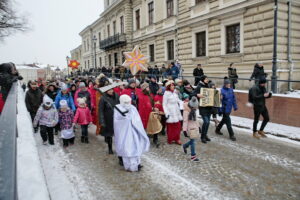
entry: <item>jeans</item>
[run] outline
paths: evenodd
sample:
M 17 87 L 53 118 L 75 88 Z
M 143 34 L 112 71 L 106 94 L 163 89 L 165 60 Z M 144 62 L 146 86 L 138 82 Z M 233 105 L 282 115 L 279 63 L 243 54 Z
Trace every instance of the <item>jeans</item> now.
M 202 126 L 201 139 L 205 139 L 207 136 L 207 134 L 209 127 L 210 122 L 211 114 L 207 114 L 203 115 L 202 113 L 201 117 L 202 115 L 203 124 Z
M 254 116 L 253 131 L 254 133 L 257 132 L 257 123 L 258 125 L 260 115 L 264 116 L 263 117 L 263 121 L 260 128 L 260 131 L 263 131 L 265 127 L 269 121 L 269 116 L 268 111 L 266 106 L 254 106 Z
M 230 113 L 225 113 L 224 112 L 223 117 L 220 123 L 219 124 L 216 129 L 219 131 L 221 130 L 224 124 L 226 124 L 228 132 L 230 136 L 234 136 L 234 132 L 233 131 L 231 122 Z
M 195 144 L 194 139 L 189 139 L 191 140 L 183 145 L 184 148 L 189 148 L 187 147 L 191 146 L 191 156 L 195 156 L 196 155 L 195 150 Z
M 81 128 L 82 136 L 87 137 L 88 135 L 88 125 L 81 125 Z

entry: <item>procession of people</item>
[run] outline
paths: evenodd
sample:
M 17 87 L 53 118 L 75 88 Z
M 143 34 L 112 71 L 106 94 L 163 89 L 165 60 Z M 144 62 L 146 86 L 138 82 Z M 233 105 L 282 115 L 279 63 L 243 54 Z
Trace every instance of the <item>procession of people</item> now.
M 215 133 L 223 136 L 222 129 L 223 125 L 227 126 L 230 140 L 237 141 L 236 135 L 233 130 L 230 116 L 232 111 L 238 110 L 238 103 L 234 93 L 234 89 L 238 78 L 236 70 L 231 63 L 228 69 L 228 77 L 224 77 L 224 84 L 220 86 L 220 101 L 219 106 L 206 106 L 200 103 L 206 96 L 201 92 L 206 89 L 217 91 L 216 86 L 205 74 L 200 64 L 194 69 L 195 82 L 191 83 L 186 79 L 180 77 L 178 65 L 173 62 L 165 73 L 161 77 L 156 66 L 143 77 L 141 72 L 135 76 L 125 76 L 126 69 L 119 69 L 120 73 L 113 80 L 105 69 L 98 77 L 79 76 L 69 77 L 63 80 L 41 81 L 32 80 L 28 82 L 25 97 L 26 106 L 33 123 L 34 133 L 40 132 L 43 144 L 54 145 L 54 137 L 59 133 L 63 143 L 63 149 L 76 144 L 75 137 L 77 132 L 81 131 L 80 142 L 89 144 L 89 135 L 94 134 L 103 136 L 110 155 L 116 154 L 119 159 L 119 163 L 126 171 L 139 171 L 143 167 L 141 163 L 141 155 L 149 150 L 151 142 L 149 138 L 153 139 L 153 148 L 160 148 L 162 137 L 170 146 L 174 143 L 181 146 L 186 155 L 190 147 L 190 160 L 197 163 L 202 159 L 196 156 L 196 144 L 198 138 L 204 144 L 208 144 L 211 140 L 208 132 L 212 116 L 215 123 Z M 273 95 L 265 90 L 266 80 L 260 64 L 256 64 L 251 78 L 255 78 L 256 83 L 249 91 L 249 102 L 253 104 L 254 116 L 253 137 L 257 139 L 266 136 L 264 129 L 269 120 L 268 111 L 264 101 Z M 257 124 L 261 114 L 264 118 L 261 128 L 257 131 Z M 96 126 L 96 133 L 89 133 L 89 128 L 92 124 Z M 190 139 L 183 145 L 181 135 Z M 222 121 L 217 121 L 217 115 L 222 116 Z

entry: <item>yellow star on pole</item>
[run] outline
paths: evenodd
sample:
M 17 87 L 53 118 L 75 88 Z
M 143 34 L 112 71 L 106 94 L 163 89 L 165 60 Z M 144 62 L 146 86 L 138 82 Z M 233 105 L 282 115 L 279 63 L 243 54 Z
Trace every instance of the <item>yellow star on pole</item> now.
M 126 59 L 124 63 L 123 62 L 123 66 L 128 67 L 131 71 L 132 75 L 134 75 L 139 71 L 148 71 L 146 65 L 148 62 L 149 57 L 142 54 L 139 48 L 139 46 L 135 46 L 135 47 L 132 52 L 124 52 L 124 55 Z

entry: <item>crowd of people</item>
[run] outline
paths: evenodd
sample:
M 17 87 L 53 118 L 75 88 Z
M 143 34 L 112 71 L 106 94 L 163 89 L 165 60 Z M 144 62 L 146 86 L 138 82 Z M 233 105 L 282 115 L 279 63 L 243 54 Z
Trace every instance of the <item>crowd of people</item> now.
M 129 171 L 138 171 L 142 168 L 141 161 L 141 155 L 149 150 L 150 144 L 149 138 L 153 138 L 153 146 L 159 149 L 160 143 L 158 135 L 166 136 L 167 143 L 181 145 L 185 154 L 190 147 L 191 161 L 197 162 L 199 159 L 196 154 L 196 139 L 200 139 L 202 143 L 206 144 L 211 141 L 208 132 L 212 115 L 215 123 L 215 134 L 224 135 L 221 131 L 223 124 L 227 126 L 230 140 L 237 141 L 232 127 L 230 115 L 232 111 L 238 109 L 237 102 L 234 92 L 234 88 L 238 78 L 233 62 L 228 69 L 228 77 L 224 77 L 224 83 L 221 87 L 221 107 L 200 106 L 199 101 L 206 97 L 200 92 L 202 88 L 210 88 L 216 90 L 216 86 L 204 73 L 200 65 L 194 70 L 195 80 L 194 84 L 184 79 L 179 78 L 180 69 L 173 62 L 167 77 L 159 81 L 157 74 L 149 74 L 145 77 L 122 76 L 111 79 L 104 71 L 98 77 L 76 76 L 64 80 L 42 81 L 29 81 L 27 85 L 22 85 L 24 92 L 27 86 L 25 98 L 26 106 L 32 120 L 35 133 L 40 132 L 43 144 L 54 145 L 54 136 L 59 134 L 63 141 L 63 147 L 67 148 L 75 143 L 75 131 L 81 129 L 81 142 L 89 144 L 89 126 L 93 123 L 96 127 L 94 134 L 103 136 L 108 148 L 108 154 L 114 154 L 113 145 L 115 143 L 115 150 L 119 159 L 119 164 Z M 273 95 L 267 92 L 265 86 L 267 77 L 260 77 L 249 91 L 249 100 L 253 105 L 255 116 L 253 127 L 253 137 L 257 138 L 266 137 L 264 129 L 269 120 L 265 99 Z M 257 124 L 261 114 L 264 118 L 261 128 L 257 132 Z M 181 143 L 181 133 L 190 140 L 186 144 Z M 255 66 L 255 72 L 252 78 L 256 78 L 256 74 L 262 74 L 256 68 L 261 66 Z M 217 121 L 217 115 L 223 116 L 221 121 Z

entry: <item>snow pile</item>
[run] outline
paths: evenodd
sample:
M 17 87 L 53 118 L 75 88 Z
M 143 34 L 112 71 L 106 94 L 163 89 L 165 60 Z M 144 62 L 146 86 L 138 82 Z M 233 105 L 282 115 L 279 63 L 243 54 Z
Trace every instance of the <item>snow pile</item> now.
M 30 117 L 26 109 L 25 105 L 23 92 L 19 86 L 18 99 L 18 107 L 17 124 L 18 128 L 17 149 L 17 166 L 18 188 L 18 192 L 19 200 L 46 200 L 50 199 L 46 183 L 37 150 L 36 144 L 33 135 L 33 131 Z
M 280 124 L 273 123 L 269 122 L 266 127 L 265 130 L 266 133 L 277 136 L 287 138 L 294 140 L 300 141 L 300 128 L 298 127 L 288 126 Z M 253 119 L 244 118 L 235 116 L 231 116 L 233 126 L 237 126 L 235 127 L 250 129 L 252 133 Z M 257 127 L 259 128 L 261 123 L 261 120 Z
M 296 98 L 300 98 L 300 90 L 293 90 L 295 91 L 290 91 L 285 94 L 281 95 L 274 95 L 276 96 L 291 97 Z

